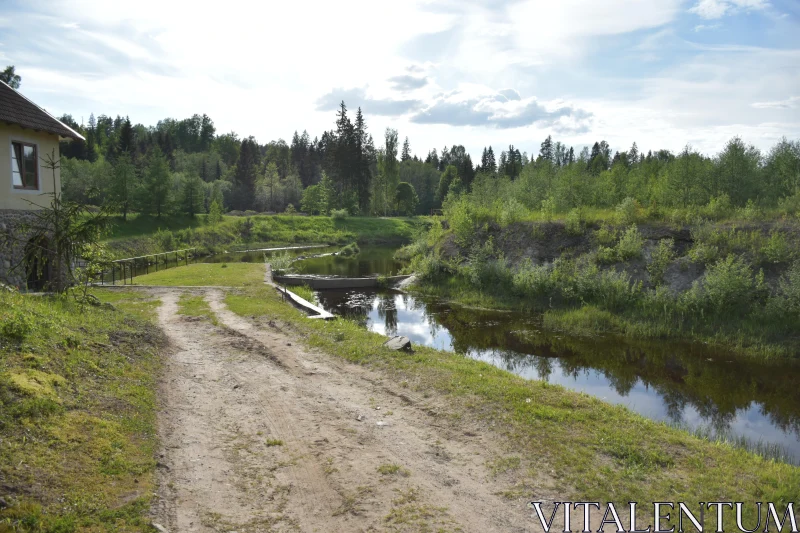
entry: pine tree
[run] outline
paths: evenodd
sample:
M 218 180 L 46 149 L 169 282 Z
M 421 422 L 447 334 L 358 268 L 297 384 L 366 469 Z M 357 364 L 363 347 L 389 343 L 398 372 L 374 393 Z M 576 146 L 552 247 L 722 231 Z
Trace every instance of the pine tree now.
M 541 144 L 539 157 L 547 161 L 554 162 L 554 155 L 552 138 L 549 134 L 543 143 Z
M 406 161 L 410 159 L 411 159 L 409 140 L 407 136 L 406 136 L 403 144 L 401 157 L 401 161 Z
M 135 142 L 133 134 L 133 129 L 129 118 L 127 116 L 121 125 L 119 139 L 119 153 L 133 153 L 135 146 Z
M 131 207 L 135 190 L 136 182 L 136 175 L 135 168 L 131 162 L 130 156 L 127 152 L 123 152 L 114 165 L 114 170 L 112 179 L 109 185 L 109 195 L 110 199 L 122 212 L 123 216 L 123 220 L 127 220 L 127 214 Z

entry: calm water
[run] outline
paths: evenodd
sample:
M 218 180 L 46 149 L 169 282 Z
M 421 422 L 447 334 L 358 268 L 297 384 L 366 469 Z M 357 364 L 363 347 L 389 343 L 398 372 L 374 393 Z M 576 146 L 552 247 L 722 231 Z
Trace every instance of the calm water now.
M 451 351 L 482 360 L 530 379 L 541 379 L 592 395 L 614 404 L 621 404 L 652 419 L 681 423 L 693 428 L 706 427 L 753 441 L 780 445 L 796 459 L 800 457 L 800 364 L 785 362 L 772 363 L 736 357 L 698 345 L 678 343 L 623 341 L 619 339 L 579 338 L 542 332 L 538 316 L 520 313 L 468 309 L 431 299 L 415 297 L 395 291 L 318 291 L 316 295 L 322 307 L 331 312 L 361 321 L 368 329 L 382 334 L 408 336 L 414 343 Z M 306 273 L 353 275 L 394 273 L 399 266 L 388 256 L 385 248 L 363 258 L 329 257 L 303 261 Z
M 337 255 L 313 258 L 300 261 L 294 264 L 294 271 L 299 274 L 312 274 L 328 276 L 351 277 L 360 277 L 378 274 L 391 275 L 397 275 L 404 264 L 393 258 L 396 248 L 391 247 L 371 246 L 363 246 L 359 255 L 347 257 Z
M 331 246 L 309 248 L 304 246 L 298 246 L 296 247 L 288 247 L 286 249 L 270 251 L 269 249 L 265 249 L 251 250 L 243 252 L 232 252 L 213 255 L 202 259 L 203 263 L 221 263 L 225 262 L 229 263 L 238 262 L 263 262 L 265 254 L 268 258 L 274 254 L 284 254 L 288 253 L 291 257 L 307 256 L 332 252 L 336 251 L 341 247 L 329 247 Z

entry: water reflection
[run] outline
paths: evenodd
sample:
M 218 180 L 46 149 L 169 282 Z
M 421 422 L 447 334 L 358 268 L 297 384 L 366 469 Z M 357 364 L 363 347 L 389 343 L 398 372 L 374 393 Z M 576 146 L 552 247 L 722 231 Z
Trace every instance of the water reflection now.
M 373 331 L 388 335 L 405 335 L 415 343 L 468 355 L 528 378 L 541 379 L 592 395 L 612 403 L 625 405 L 649 418 L 672 421 L 694 427 L 708 427 L 752 440 L 779 444 L 800 460 L 800 365 L 787 361 L 770 362 L 736 357 L 693 344 L 683 343 L 622 341 L 618 339 L 576 338 L 542 332 L 538 317 L 517 313 L 467 309 L 395 292 L 321 291 L 316 295 L 325 309 L 355 319 Z
M 340 256 L 331 256 L 311 258 L 296 262 L 293 266 L 295 271 L 300 274 L 313 274 L 329 276 L 354 277 L 370 276 L 376 274 L 397 275 L 404 264 L 394 259 L 396 248 L 383 246 L 363 246 L 359 254 L 350 257 Z

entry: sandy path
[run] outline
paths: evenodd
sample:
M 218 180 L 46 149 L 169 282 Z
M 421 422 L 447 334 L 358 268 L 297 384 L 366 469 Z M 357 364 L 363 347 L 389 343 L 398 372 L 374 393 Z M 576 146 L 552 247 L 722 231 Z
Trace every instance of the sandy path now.
M 501 495 L 528 474 L 524 471 L 499 472 L 494 466 L 504 453 L 485 429 L 460 425 L 437 415 L 436 399 L 424 399 L 375 372 L 304 348 L 292 335 L 270 322 L 260 326 L 227 310 L 222 290 L 191 290 L 206 297 L 221 325 L 177 315 L 177 302 L 182 289 L 154 291 L 163 302 L 158 317 L 174 348 L 166 366 L 162 390 L 163 407 L 160 425 L 164 449 L 159 464 L 161 493 L 155 519 L 172 531 L 443 531 L 508 532 L 533 530 L 535 520 L 524 502 L 533 496 L 530 491 L 511 498 Z

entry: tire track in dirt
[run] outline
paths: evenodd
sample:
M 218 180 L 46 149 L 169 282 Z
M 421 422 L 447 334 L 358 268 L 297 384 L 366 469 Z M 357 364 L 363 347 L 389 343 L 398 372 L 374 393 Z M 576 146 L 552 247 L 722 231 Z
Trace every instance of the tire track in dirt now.
M 440 531 L 511 532 L 534 531 L 535 521 L 525 503 L 533 494 L 505 497 L 500 494 L 522 481 L 529 485 L 531 477 L 524 469 L 499 472 L 488 466 L 507 453 L 486 427 L 463 427 L 441 415 L 436 398 L 421 398 L 376 372 L 303 347 L 296 338 L 269 321 L 263 326 L 233 313 L 224 305 L 224 291 L 196 289 L 190 292 L 204 295 L 222 325 L 177 315 L 180 289 L 155 291 L 163 301 L 158 317 L 174 348 L 165 369 L 160 426 L 164 450 L 160 470 L 161 500 L 156 514 L 173 531 Z

